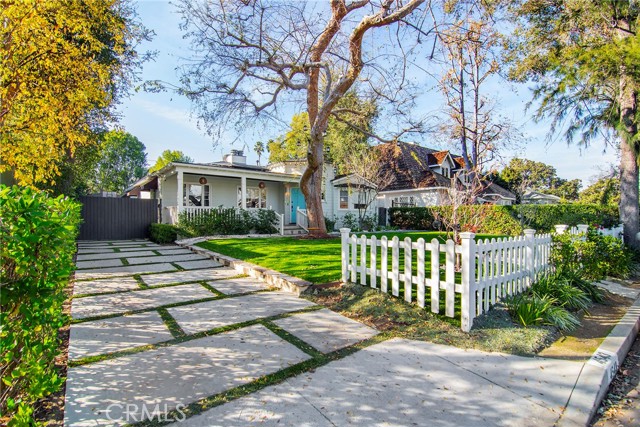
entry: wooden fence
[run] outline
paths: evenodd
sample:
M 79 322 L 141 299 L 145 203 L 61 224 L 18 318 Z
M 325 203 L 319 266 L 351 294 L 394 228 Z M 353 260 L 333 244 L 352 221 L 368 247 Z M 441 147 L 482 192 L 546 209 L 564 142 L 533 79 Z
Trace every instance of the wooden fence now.
M 79 198 L 82 205 L 81 215 L 84 222 L 80 225 L 79 240 L 117 240 L 141 238 L 148 237 L 148 231 L 150 224 L 157 222 L 157 200 L 150 199 L 117 198 L 84 196 Z
M 474 233 L 460 233 L 461 244 L 455 244 L 453 240 L 441 241 L 435 238 L 428 242 L 421 238 L 414 242 L 408 237 L 401 241 L 396 235 L 392 238 L 350 234 L 349 228 L 341 228 L 342 281 L 356 283 L 374 288 L 397 297 L 402 296 L 406 302 L 416 302 L 421 308 L 428 304 L 433 313 L 443 313 L 449 317 L 455 317 L 458 311 L 461 319 L 461 327 L 465 332 L 470 330 L 476 317 L 489 310 L 491 306 L 506 296 L 517 294 L 527 289 L 540 274 L 544 274 L 550 267 L 550 261 L 552 238 L 551 234 L 535 234 L 535 230 L 526 229 L 523 236 L 503 238 L 482 239 L 476 242 Z M 556 233 L 580 234 L 587 231 L 587 226 L 583 225 L 570 229 L 565 225 L 556 227 Z

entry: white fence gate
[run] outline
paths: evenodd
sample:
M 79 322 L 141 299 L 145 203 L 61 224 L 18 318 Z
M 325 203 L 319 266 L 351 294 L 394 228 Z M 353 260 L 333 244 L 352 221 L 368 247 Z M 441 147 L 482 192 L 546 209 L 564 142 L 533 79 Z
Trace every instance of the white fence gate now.
M 465 332 L 470 330 L 476 317 L 489 310 L 491 306 L 504 297 L 522 292 L 530 286 L 537 275 L 542 274 L 550 268 L 551 234 L 537 234 L 531 229 L 524 230 L 524 236 L 475 241 L 475 234 L 470 232 L 460 233 L 461 244 L 457 245 L 451 239 L 443 243 L 436 238 L 428 242 L 421 238 L 414 242 L 408 237 L 401 241 L 397 236 L 391 238 L 350 234 L 350 229 L 341 228 L 342 281 L 356 283 L 374 288 L 397 297 L 402 296 L 406 302 L 415 302 L 423 308 L 428 302 L 432 313 L 442 313 L 451 318 L 456 316 L 456 303 L 459 298 L 461 326 Z M 587 231 L 587 225 L 581 225 L 568 231 L 574 235 Z M 556 233 L 567 232 L 568 226 L 556 226 Z

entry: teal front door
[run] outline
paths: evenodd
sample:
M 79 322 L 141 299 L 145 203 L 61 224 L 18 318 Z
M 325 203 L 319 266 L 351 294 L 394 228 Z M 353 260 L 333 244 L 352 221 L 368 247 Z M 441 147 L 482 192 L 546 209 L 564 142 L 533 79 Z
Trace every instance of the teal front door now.
M 306 205 L 304 197 L 300 189 L 296 187 L 291 189 L 291 223 L 296 223 L 297 217 L 297 210 L 298 208 L 302 209 L 306 209 Z

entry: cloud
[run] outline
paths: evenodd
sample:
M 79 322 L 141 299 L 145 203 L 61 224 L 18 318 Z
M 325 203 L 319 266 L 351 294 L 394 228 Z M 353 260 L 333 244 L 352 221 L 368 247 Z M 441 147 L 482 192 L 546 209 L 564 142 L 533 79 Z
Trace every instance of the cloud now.
M 174 107 L 143 99 L 135 99 L 133 102 L 145 111 L 156 116 L 166 119 L 194 132 L 202 136 L 203 130 L 199 129 L 195 120 L 191 116 L 191 114 L 188 109 Z

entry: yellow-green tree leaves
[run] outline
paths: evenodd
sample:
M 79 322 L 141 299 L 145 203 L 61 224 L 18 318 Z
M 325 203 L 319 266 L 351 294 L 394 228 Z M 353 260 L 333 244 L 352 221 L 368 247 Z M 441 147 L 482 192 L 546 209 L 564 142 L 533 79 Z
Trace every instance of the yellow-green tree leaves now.
M 24 185 L 39 186 L 55 183 L 60 173 L 60 165 L 67 159 L 72 158 L 76 148 L 97 142 L 91 135 L 113 119 L 111 109 L 121 92 L 127 89 L 135 69 L 141 60 L 133 49 L 138 41 L 148 36 L 143 28 L 134 22 L 135 13 L 126 1 L 110 0 L 64 1 L 60 0 L 16 0 L 2 3 L 0 24 L 0 171 L 12 170 L 18 182 Z

